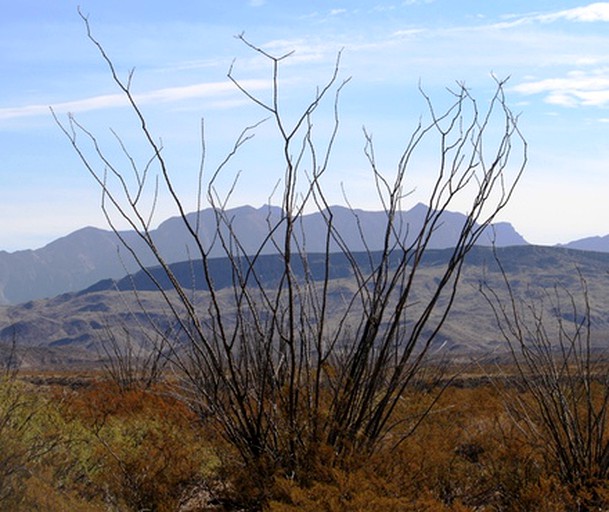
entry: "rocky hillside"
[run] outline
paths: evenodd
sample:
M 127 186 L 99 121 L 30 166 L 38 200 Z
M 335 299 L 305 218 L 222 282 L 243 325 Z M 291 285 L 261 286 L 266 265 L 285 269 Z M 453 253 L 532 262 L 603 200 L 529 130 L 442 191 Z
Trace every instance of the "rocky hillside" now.
M 160 293 L 154 291 L 149 279 L 140 272 L 131 278 L 101 282 L 82 292 L 64 294 L 51 299 L 32 301 L 16 306 L 0 307 L 0 341 L 6 343 L 16 342 L 31 365 L 65 364 L 70 365 L 94 361 L 105 353 L 103 347 L 114 342 L 124 343 L 129 342 L 148 349 L 158 341 L 158 334 L 151 326 L 151 320 L 158 330 L 171 333 L 175 323 Z M 579 274 L 587 281 L 595 343 L 606 347 L 609 340 L 609 316 L 606 311 L 609 300 L 609 254 L 578 251 L 549 247 L 521 246 L 498 249 L 497 253 L 516 293 L 541 297 L 542 288 L 551 293 L 555 285 L 571 290 L 581 308 L 583 303 Z M 474 248 L 468 258 L 451 315 L 437 339 L 437 344 L 452 353 L 467 354 L 506 350 L 492 312 L 479 290 L 481 281 L 503 294 L 502 278 L 491 248 Z M 332 270 L 329 293 L 333 303 L 328 305 L 329 310 L 339 311 L 342 305 L 356 290 L 351 268 L 344 258 L 336 257 L 331 261 Z M 432 290 L 449 252 L 433 249 L 422 263 L 420 280 L 414 293 L 425 294 Z M 197 273 L 197 263 L 174 265 L 174 271 L 185 287 L 194 285 L 197 290 L 193 290 L 204 312 L 207 293 L 200 277 L 193 279 L 193 272 Z M 231 281 L 226 260 L 218 259 L 212 268 L 216 285 L 225 290 L 219 293 L 227 308 L 231 307 Z M 273 287 L 275 256 L 271 255 L 261 259 L 260 275 L 265 276 L 264 286 Z M 547 298 L 540 305 L 549 319 L 555 312 Z M 367 260 L 362 256 L 358 260 L 363 266 Z M 565 321 L 573 318 L 566 311 Z M 310 259 L 313 266 L 316 260 L 314 254 Z

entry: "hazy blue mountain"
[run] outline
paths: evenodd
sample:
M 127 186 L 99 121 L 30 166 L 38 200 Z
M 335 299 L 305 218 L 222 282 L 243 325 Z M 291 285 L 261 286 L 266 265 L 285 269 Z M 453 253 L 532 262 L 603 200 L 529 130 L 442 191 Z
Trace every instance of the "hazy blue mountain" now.
M 0 303 L 14 304 L 83 289 L 105 278 L 117 279 L 138 269 L 132 257 L 112 231 L 87 227 L 54 241 L 41 249 L 12 252 L 0 251 Z M 352 251 L 379 250 L 382 246 L 386 214 L 382 212 L 370 212 L 335 206 L 331 208 L 333 225 L 341 234 L 343 241 Z M 279 208 L 267 206 L 255 209 L 249 205 L 226 211 L 219 231 L 226 240 L 231 232 L 237 237 L 245 253 L 254 253 L 268 234 L 269 226 L 281 218 L 282 213 Z M 151 234 L 161 254 L 170 263 L 198 259 L 198 251 L 181 219 L 174 217 L 163 222 Z M 187 216 L 192 226 L 198 226 L 199 238 L 204 246 L 211 249 L 212 257 L 222 257 L 227 255 L 218 236 L 218 221 L 215 211 L 207 209 L 197 213 L 192 213 Z M 303 217 L 299 229 L 299 239 L 304 252 L 324 252 L 326 222 L 321 214 L 317 212 Z M 457 239 L 465 218 L 461 213 L 445 212 L 430 244 L 431 249 L 451 247 Z M 397 234 L 408 242 L 420 228 L 427 211 L 426 205 L 418 204 L 409 211 L 401 212 L 395 220 Z M 527 244 L 509 223 L 498 223 L 484 233 L 479 244 L 490 245 L 494 239 L 498 247 Z M 144 265 L 154 265 L 155 261 L 134 232 L 126 231 L 119 234 L 136 250 Z M 272 254 L 277 251 L 269 241 L 262 250 L 262 254 Z M 331 251 L 338 250 L 338 245 L 332 244 Z
M 598 236 L 588 237 L 570 242 L 561 246 L 573 249 L 590 251 L 605 252 L 609 252 L 609 235 L 604 236 Z
M 62 292 L 81 289 L 102 278 L 123 276 L 125 272 L 117 255 L 117 239 L 115 234 L 110 231 L 87 227 L 52 242 L 41 249 L 20 251 L 9 253 L 5 251 L 0 251 L 0 303 L 17 303 L 37 298 L 52 296 Z

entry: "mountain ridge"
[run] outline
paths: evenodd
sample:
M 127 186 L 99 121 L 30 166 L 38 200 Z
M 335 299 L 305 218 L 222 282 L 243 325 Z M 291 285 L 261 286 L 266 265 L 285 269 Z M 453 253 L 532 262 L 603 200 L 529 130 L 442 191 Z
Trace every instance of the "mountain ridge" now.
M 84 289 L 103 279 L 117 279 L 137 270 L 139 266 L 129 252 L 122 247 L 118 235 L 111 231 L 93 227 L 85 227 L 53 241 L 39 249 L 12 252 L 0 251 L 0 304 L 16 304 Z M 354 252 L 380 249 L 387 217 L 384 211 L 352 210 L 342 206 L 331 206 L 333 225 L 340 233 L 344 243 Z M 266 205 L 259 208 L 246 205 L 225 211 L 220 233 L 226 237 L 231 231 L 239 240 L 246 254 L 256 252 L 268 234 L 269 225 L 278 222 L 283 211 L 275 206 Z M 168 264 L 191 259 L 198 251 L 180 217 L 171 217 L 161 222 L 150 234 Z M 193 226 L 199 225 L 199 239 L 210 251 L 212 258 L 226 255 L 216 236 L 218 229 L 217 211 L 208 208 L 197 212 L 191 212 L 186 216 Z M 317 235 L 325 229 L 326 222 L 320 212 L 303 215 L 298 225 L 303 252 L 325 252 L 325 238 Z M 449 248 L 456 240 L 466 217 L 460 213 L 447 211 L 442 214 L 440 225 L 433 235 L 429 248 Z M 520 245 L 528 243 L 509 223 L 498 223 L 489 227 L 480 240 L 480 245 L 491 245 L 494 240 L 497 246 Z M 428 209 L 420 203 L 409 210 L 398 212 L 394 224 L 401 236 L 407 238 L 417 231 Z M 118 232 L 137 253 L 144 266 L 154 265 L 157 261 L 136 233 L 128 230 Z M 268 242 L 260 254 L 270 254 L 276 251 L 272 244 Z M 339 246 L 334 242 L 330 251 L 340 251 Z
M 609 234 L 604 236 L 592 236 L 579 239 L 569 242 L 565 244 L 559 244 L 559 246 L 568 248 L 573 249 L 589 251 L 602 252 L 609 252 Z

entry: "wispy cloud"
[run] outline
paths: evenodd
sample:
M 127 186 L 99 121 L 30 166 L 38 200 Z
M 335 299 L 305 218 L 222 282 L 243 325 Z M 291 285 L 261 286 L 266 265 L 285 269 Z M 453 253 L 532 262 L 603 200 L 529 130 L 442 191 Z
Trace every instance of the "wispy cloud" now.
M 512 90 L 525 95 L 544 94 L 546 103 L 569 107 L 588 106 L 604 107 L 609 105 L 609 69 L 601 69 L 593 72 L 575 71 L 568 73 L 566 77 L 542 79 L 537 81 L 533 80 L 516 85 Z
M 170 103 L 199 98 L 212 98 L 223 97 L 229 94 L 237 92 L 234 84 L 228 81 L 219 82 L 203 83 L 186 86 L 158 89 L 134 95 L 136 101 L 141 105 L 155 103 Z M 111 108 L 122 107 L 128 104 L 127 98 L 122 94 L 102 95 L 73 101 L 63 102 L 52 105 L 53 110 L 58 113 L 70 112 L 74 113 Z M 35 104 L 25 106 L 0 109 L 0 121 L 14 118 L 49 115 L 49 105 Z M 251 91 L 267 89 L 269 85 L 268 81 L 262 80 L 242 80 L 241 85 Z M 239 104 L 229 100 L 214 100 L 213 105 L 228 108 L 232 105 Z
M 288 53 L 292 53 L 289 60 L 284 63 L 291 65 L 325 60 L 324 59 L 335 50 L 331 44 L 326 44 L 308 41 L 304 39 L 279 39 L 269 41 L 263 45 L 264 49 L 275 55 L 283 55 Z
M 560 11 L 548 14 L 535 16 L 535 18 L 540 21 L 550 22 L 562 19 L 570 21 L 581 22 L 609 22 L 609 2 L 598 2 L 584 6 Z
M 397 37 L 404 38 L 408 38 L 416 36 L 426 32 L 426 30 L 425 29 L 417 28 L 413 28 L 411 29 L 405 29 L 396 31 L 391 34 L 392 36 Z
M 266 4 L 266 0 L 249 0 L 248 3 L 251 7 L 260 7 Z
M 598 2 L 584 6 L 552 12 L 540 14 L 536 13 L 521 15 L 512 14 L 504 16 L 504 20 L 491 25 L 492 28 L 505 29 L 535 23 L 550 23 L 563 20 L 580 23 L 601 22 L 609 22 L 609 2 Z

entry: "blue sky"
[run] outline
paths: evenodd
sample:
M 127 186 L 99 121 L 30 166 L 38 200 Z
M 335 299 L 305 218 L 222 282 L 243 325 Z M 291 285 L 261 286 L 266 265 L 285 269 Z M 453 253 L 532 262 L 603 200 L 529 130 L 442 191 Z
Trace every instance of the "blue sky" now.
M 269 67 L 233 36 L 242 32 L 255 44 L 275 54 L 296 50 L 282 71 L 286 109 L 301 105 L 331 74 L 338 50 L 343 49 L 340 77 L 351 77 L 341 100 L 341 132 L 326 183 L 331 202 L 341 202 L 341 183 L 356 207 L 377 209 L 370 193 L 370 175 L 363 151 L 362 125 L 373 133 L 380 167 L 392 172 L 404 142 L 425 109 L 417 84 L 439 105 L 447 104 L 447 88 L 462 80 L 479 100 L 489 97 L 495 85 L 491 76 L 510 79 L 506 87 L 508 103 L 520 117 L 520 127 L 529 144 L 529 163 L 524 177 L 508 209 L 501 215 L 532 243 L 555 244 L 587 236 L 609 234 L 609 2 L 410 0 L 281 2 L 277 0 L 180 1 L 56 0 L 0 0 L 0 213 L 0 251 L 36 248 L 85 225 L 105 227 L 98 190 L 49 114 L 49 105 L 62 117 L 69 112 L 105 141 L 113 127 L 137 156 L 145 156 L 135 135 L 133 120 L 94 47 L 88 42 L 76 5 L 89 17 L 92 29 L 124 77 L 134 67 L 133 88 L 156 136 L 162 139 L 178 191 L 194 209 L 194 185 L 199 164 L 201 118 L 205 118 L 209 166 L 220 161 L 242 128 L 264 116 L 225 79 L 233 58 L 236 77 L 258 94 L 268 93 Z M 264 204 L 279 174 L 267 152 L 272 138 L 264 127 L 227 173 L 227 180 L 239 170 L 243 173 L 232 203 Z M 418 191 L 429 175 L 424 156 L 408 184 Z M 159 222 L 174 212 L 161 204 L 156 215 Z

